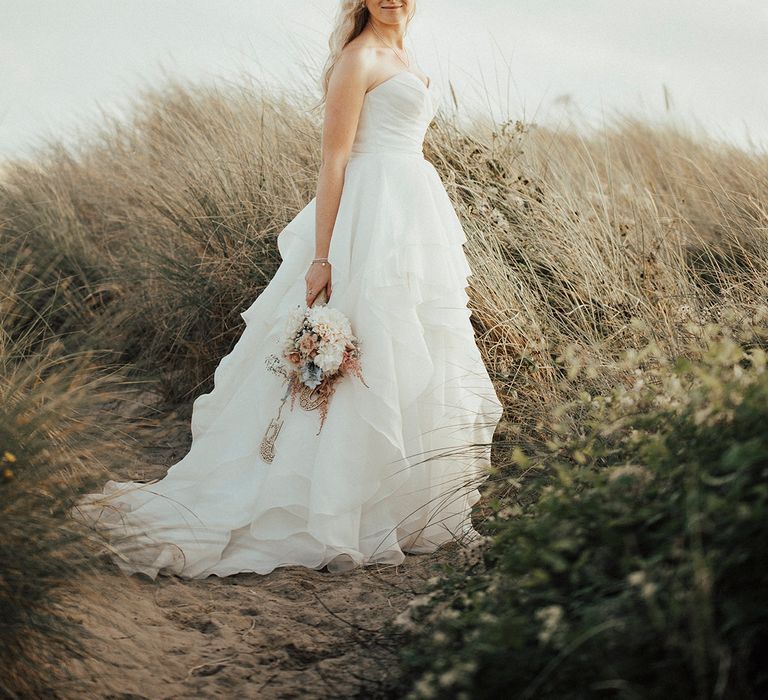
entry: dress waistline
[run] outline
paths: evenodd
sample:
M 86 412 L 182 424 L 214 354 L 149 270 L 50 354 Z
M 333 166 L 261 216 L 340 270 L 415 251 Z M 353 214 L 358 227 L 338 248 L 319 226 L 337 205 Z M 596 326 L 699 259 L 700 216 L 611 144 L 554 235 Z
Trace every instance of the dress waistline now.
M 417 150 L 394 150 L 390 149 L 384 150 L 353 150 L 350 153 L 350 159 L 364 156 L 368 157 L 373 156 L 377 156 L 381 157 L 386 156 L 407 156 L 425 159 L 424 153 L 421 149 Z

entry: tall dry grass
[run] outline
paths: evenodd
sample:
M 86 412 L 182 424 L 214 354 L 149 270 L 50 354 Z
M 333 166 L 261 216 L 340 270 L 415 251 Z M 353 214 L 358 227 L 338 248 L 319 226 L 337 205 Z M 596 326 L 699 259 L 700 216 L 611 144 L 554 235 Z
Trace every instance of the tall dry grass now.
M 0 269 L 0 490 L 0 652 L 3 671 L 0 675 L 0 697 L 49 697 L 51 675 L 62 658 L 79 654 L 82 630 L 78 622 L 62 610 L 62 589 L 99 564 L 99 549 L 87 529 L 77 525 L 67 514 L 81 491 L 92 487 L 107 475 L 107 468 L 131 457 L 133 451 L 121 434 L 122 420 L 113 412 L 130 390 L 119 369 L 110 366 L 109 359 L 89 349 L 67 350 L 61 333 L 52 330 L 46 314 L 55 315 L 67 293 L 24 282 L 30 272 L 23 265 Z
M 533 433 L 544 411 L 576 389 L 567 382 L 563 354 L 603 359 L 607 371 L 594 382 L 614 379 L 609 368 L 620 351 L 656 340 L 673 352 L 700 324 L 761 314 L 766 295 L 768 159 L 709 141 L 696 141 L 680 130 L 653 128 L 626 117 L 588 138 L 513 121 L 461 129 L 455 115 L 444 108 L 429 130 L 425 152 L 439 170 L 468 233 L 467 253 L 475 271 L 470 289 L 478 340 L 519 429 Z M 278 264 L 275 235 L 313 196 L 319 160 L 319 117 L 308 112 L 301 96 L 277 97 L 247 83 L 224 89 L 174 83 L 140 94 L 129 122 L 110 121 L 71 149 L 48 143 L 32 162 L 11 162 L 0 196 L 4 266 L 25 248 L 44 282 L 66 283 L 74 293 L 71 307 L 109 321 L 99 338 L 162 383 L 170 400 L 188 400 L 208 387 L 214 367 L 242 330 L 239 314 L 267 284 Z M 55 323 L 83 327 L 81 311 L 77 319 L 57 318 Z
M 758 321 L 766 315 L 768 160 L 711 142 L 697 142 L 678 130 L 651 129 L 636 120 L 626 118 L 590 138 L 555 133 L 514 121 L 468 134 L 441 120 L 433 130 L 429 153 L 444 174 L 471 241 L 470 251 L 477 273 L 473 279 L 472 298 L 488 362 L 507 382 L 514 418 L 533 427 L 547 407 L 586 387 L 566 381 L 562 358 L 585 365 L 603 364 L 606 371 L 592 376 L 597 388 L 609 386 L 618 376 L 611 369 L 622 350 L 643 348 L 653 339 L 673 354 L 683 350 L 690 335 L 698 336 L 709 321 L 737 327 L 745 317 Z
M 0 401 L 0 448 L 16 458 L 13 476 L 0 485 L 0 514 L 7 537 L 0 547 L 3 575 L 1 652 L 5 658 L 16 648 L 15 683 L 37 683 L 35 655 L 67 638 L 48 605 L 58 580 L 67 579 L 91 561 L 80 535 L 60 526 L 63 510 L 88 479 L 89 468 L 127 454 L 109 438 L 95 441 L 94 409 L 107 400 L 104 365 L 161 385 L 167 400 L 186 402 L 211 387 L 213 370 L 242 332 L 240 314 L 268 283 L 279 263 L 275 236 L 314 195 L 319 159 L 320 122 L 301 95 L 278 97 L 248 83 L 222 89 L 173 82 L 138 95 L 128 121 L 109 119 L 74 146 L 44 143 L 32 159 L 7 163 L 0 187 Z M 425 153 L 440 172 L 468 235 L 466 250 L 474 271 L 469 289 L 478 343 L 508 411 L 501 427 L 500 448 L 547 438 L 549 410 L 583 391 L 601 391 L 624 378 L 619 356 L 653 343 L 671 356 L 690 347 L 710 321 L 730 330 L 745 345 L 759 342 L 749 329 L 766 318 L 768 158 L 625 118 L 597 133 L 584 137 L 517 121 L 461 127 L 454 113 L 444 108 L 428 131 Z M 30 578 L 36 581 L 32 597 L 18 593 Z M 33 543 L 21 557 L 22 542 Z

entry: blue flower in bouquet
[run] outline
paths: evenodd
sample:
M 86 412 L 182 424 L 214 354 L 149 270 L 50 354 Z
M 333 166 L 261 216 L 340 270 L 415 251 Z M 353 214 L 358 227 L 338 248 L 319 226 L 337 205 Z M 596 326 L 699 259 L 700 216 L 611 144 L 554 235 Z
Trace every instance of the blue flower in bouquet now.
M 321 383 L 323 375 L 323 370 L 318 366 L 312 362 L 308 362 L 301 367 L 301 380 L 303 384 L 310 388 L 314 388 Z

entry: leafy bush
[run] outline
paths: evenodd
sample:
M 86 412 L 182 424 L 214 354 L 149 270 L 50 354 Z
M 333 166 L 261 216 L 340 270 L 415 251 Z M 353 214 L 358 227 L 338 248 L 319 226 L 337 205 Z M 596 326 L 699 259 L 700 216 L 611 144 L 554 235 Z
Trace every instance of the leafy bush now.
M 447 576 L 400 617 L 396 629 L 409 636 L 401 654 L 407 678 L 419 678 L 406 697 L 413 698 L 738 698 L 767 697 L 768 671 L 763 662 L 768 645 L 768 376 L 765 351 L 757 347 L 744 349 L 727 337 L 712 341 L 702 359 L 664 362 L 653 347 L 628 359 L 635 367 L 633 382 L 601 397 L 584 396 L 569 408 L 583 412 L 578 432 L 559 424 L 560 437 L 533 461 L 518 452 L 517 465 L 538 475 L 519 486 L 517 502 L 505 505 L 489 523 L 488 548 L 479 545 L 468 570 L 446 569 Z

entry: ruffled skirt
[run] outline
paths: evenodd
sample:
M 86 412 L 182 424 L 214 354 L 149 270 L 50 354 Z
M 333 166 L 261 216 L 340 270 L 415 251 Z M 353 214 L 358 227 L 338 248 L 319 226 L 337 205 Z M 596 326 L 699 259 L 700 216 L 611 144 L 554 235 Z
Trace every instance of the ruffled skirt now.
M 437 172 L 420 154 L 360 154 L 350 158 L 330 248 L 333 290 L 329 304 L 347 315 L 360 342 L 364 384 L 350 376 L 337 383 L 322 431 L 317 413 L 286 402 L 271 464 L 260 457 L 260 442 L 285 393 L 284 379 L 268 370 L 264 358 L 279 351 L 286 315 L 304 302 L 306 269 L 314 256 L 315 200 L 311 200 L 281 232 L 277 242 L 282 261 L 270 284 L 242 314 L 246 325 L 241 337 L 215 370 L 213 390 L 193 402 L 191 450 L 159 480 L 148 484 L 108 481 L 102 492 L 85 495 L 73 513 L 109 536 L 114 560 L 125 573 L 173 574 L 193 579 L 247 572 L 268 573 L 276 567 L 294 565 L 338 571 L 361 565 L 402 563 L 405 552 L 426 553 L 449 541 L 476 537 L 469 514 L 490 466 L 490 445 L 502 409 L 475 342 L 466 290 L 470 270 L 462 246 L 466 237 Z

